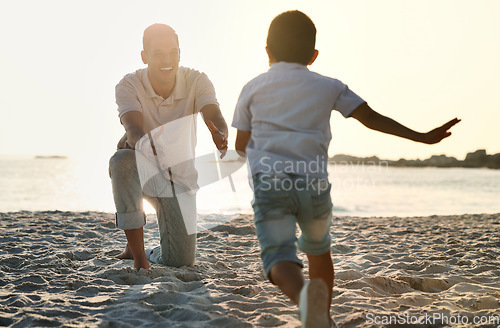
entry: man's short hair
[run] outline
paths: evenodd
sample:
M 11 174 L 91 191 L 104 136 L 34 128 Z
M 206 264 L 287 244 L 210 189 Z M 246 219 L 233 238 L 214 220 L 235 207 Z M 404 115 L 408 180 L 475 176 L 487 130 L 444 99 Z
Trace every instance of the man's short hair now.
M 147 50 L 146 49 L 149 45 L 152 38 L 156 36 L 163 35 L 170 35 L 174 37 L 177 42 L 177 45 L 179 45 L 178 35 L 176 33 L 174 29 L 169 26 L 165 24 L 161 24 L 157 23 L 152 25 L 145 29 L 143 36 L 143 50 Z
M 308 65 L 312 58 L 315 50 L 316 30 L 315 25 L 309 17 L 300 11 L 288 11 L 281 14 L 274 18 L 270 25 L 267 40 L 267 46 L 274 58 L 278 61 L 293 62 Z

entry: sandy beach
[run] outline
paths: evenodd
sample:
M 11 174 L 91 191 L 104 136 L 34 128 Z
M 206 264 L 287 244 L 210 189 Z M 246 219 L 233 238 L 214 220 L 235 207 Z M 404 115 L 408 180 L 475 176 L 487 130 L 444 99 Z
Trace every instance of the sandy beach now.
M 114 258 L 126 244 L 123 232 L 114 228 L 114 214 L 93 212 L 16 212 L 0 214 L 1 240 L 0 263 L 0 326 L 25 327 L 41 326 L 98 327 L 300 327 L 297 311 L 263 276 L 252 216 L 239 216 L 229 222 L 199 233 L 197 263 L 191 267 L 173 268 L 154 265 L 148 270 L 134 271 L 130 260 L 121 261 Z M 500 214 L 475 214 L 456 216 L 358 218 L 354 217 L 336 217 L 331 229 L 333 238 L 332 250 L 336 272 L 335 288 L 331 310 L 340 327 L 403 327 L 415 323 L 423 323 L 417 327 L 471 327 L 474 319 L 484 327 L 500 327 Z M 150 215 L 145 230 L 146 247 L 157 244 L 158 235 L 155 217 Z

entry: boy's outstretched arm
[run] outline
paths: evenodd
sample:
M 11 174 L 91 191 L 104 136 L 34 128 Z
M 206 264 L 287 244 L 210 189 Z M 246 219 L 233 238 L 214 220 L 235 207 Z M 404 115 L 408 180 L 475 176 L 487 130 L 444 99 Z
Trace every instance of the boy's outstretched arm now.
M 426 133 L 421 133 L 406 127 L 392 119 L 378 113 L 369 107 L 367 103 L 363 103 L 357 108 L 353 112 L 350 116 L 355 118 L 368 128 L 385 133 L 390 134 L 418 142 L 429 144 L 434 144 L 451 135 L 452 134 L 448 130 L 460 121 L 460 120 L 456 118 Z

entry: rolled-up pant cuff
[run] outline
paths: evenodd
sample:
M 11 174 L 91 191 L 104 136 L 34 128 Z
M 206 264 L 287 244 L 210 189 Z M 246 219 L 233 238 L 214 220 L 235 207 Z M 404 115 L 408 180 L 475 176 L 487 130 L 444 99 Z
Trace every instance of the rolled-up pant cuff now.
M 125 230 L 138 229 L 146 225 L 146 214 L 142 211 L 136 211 L 138 212 L 116 213 L 116 227 L 120 229 Z

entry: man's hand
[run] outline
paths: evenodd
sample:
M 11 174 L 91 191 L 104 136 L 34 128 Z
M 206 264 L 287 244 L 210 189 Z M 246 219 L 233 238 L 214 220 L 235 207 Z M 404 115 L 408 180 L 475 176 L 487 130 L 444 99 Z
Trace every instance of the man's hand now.
M 227 138 L 214 124 L 211 120 L 206 122 L 207 126 L 211 132 L 213 141 L 217 148 L 221 153 L 221 159 L 224 157 L 228 148 L 228 142 Z
M 449 137 L 452 134 L 448 130 L 455 125 L 461 121 L 460 119 L 456 118 L 455 118 L 439 127 L 432 130 L 426 133 L 424 133 L 421 142 L 428 144 L 434 144 L 438 143 L 445 138 Z
M 221 153 L 221 159 L 224 157 L 228 148 L 228 140 L 227 142 L 228 131 L 226 123 L 218 105 L 216 104 L 208 104 L 200 110 L 204 121 L 211 133 L 213 141 L 217 148 Z
M 127 147 L 126 143 L 127 139 L 127 134 L 125 133 L 121 139 L 119 141 L 117 145 L 117 150 L 122 149 L 126 149 Z

